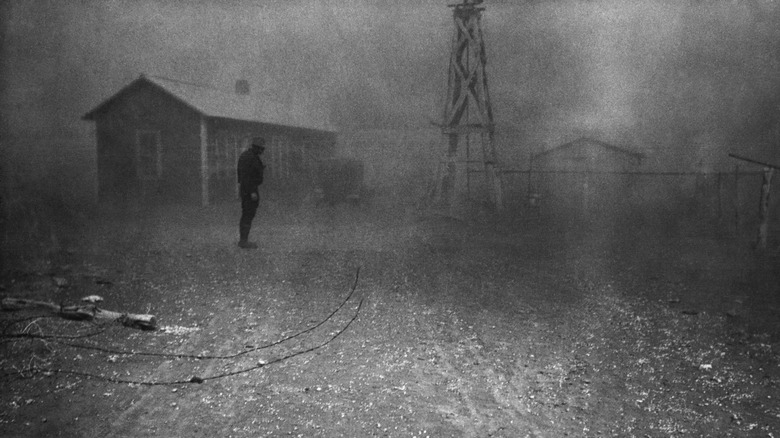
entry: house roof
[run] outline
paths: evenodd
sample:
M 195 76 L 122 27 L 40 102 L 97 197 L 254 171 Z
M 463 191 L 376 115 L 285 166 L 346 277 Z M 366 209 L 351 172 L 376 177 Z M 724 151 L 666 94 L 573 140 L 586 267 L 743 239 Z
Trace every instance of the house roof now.
M 162 77 L 142 75 L 101 103 L 82 117 L 86 120 L 93 120 L 96 114 L 102 111 L 118 98 L 143 83 L 148 83 L 166 93 L 203 116 L 271 124 L 333 132 L 333 128 L 325 118 L 298 110 L 289 104 L 284 104 L 268 96 L 255 94 L 240 94 L 206 86 Z
M 646 157 L 644 154 L 621 147 L 587 137 L 582 137 L 572 141 L 568 142 L 544 151 L 533 156 L 533 160 L 562 150 L 571 149 L 588 145 L 594 145 L 614 153 L 625 155 L 638 161 L 640 161 Z
M 729 157 L 737 160 L 746 162 L 766 168 L 780 169 L 780 160 L 777 159 L 777 154 L 768 154 L 766 153 L 762 154 L 753 152 L 748 154 L 740 153 L 728 153 Z

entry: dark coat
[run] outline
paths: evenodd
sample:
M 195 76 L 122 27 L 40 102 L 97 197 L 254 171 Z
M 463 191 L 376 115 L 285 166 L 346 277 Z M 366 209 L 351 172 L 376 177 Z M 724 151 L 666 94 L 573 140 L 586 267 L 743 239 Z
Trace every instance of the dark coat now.
M 237 171 L 238 182 L 240 185 L 240 190 L 242 194 L 257 192 L 257 187 L 263 183 L 263 176 L 264 166 L 259 155 L 250 148 L 241 153 L 238 160 Z

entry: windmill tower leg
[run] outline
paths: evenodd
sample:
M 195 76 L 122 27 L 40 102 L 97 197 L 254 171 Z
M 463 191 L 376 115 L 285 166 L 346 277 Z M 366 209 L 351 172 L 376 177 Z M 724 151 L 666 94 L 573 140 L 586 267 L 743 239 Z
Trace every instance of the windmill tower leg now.
M 495 209 L 499 212 L 503 210 L 503 203 L 502 182 L 500 178 L 500 171 L 498 167 L 496 151 L 492 133 L 486 135 L 482 134 L 482 140 L 484 167 L 487 189 L 491 196 L 491 201 Z
M 476 6 L 482 1 L 465 0 L 461 3 L 452 5 L 455 30 L 450 56 L 447 97 L 441 126 L 446 152 L 440 166 L 435 185 L 431 192 L 433 203 L 456 210 L 466 194 L 465 187 L 470 165 L 467 148 L 469 143 L 474 144 L 470 139 L 476 139 L 481 143 L 485 181 L 484 188 L 486 197 L 497 211 L 501 211 L 503 202 L 500 173 L 495 145 L 493 140 L 494 124 L 485 70 L 486 62 L 485 46 L 480 21 L 483 8 Z

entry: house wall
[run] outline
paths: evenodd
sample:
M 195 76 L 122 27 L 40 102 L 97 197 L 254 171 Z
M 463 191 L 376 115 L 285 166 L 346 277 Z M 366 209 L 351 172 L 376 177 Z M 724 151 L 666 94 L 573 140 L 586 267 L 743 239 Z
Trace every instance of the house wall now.
M 266 149 L 262 157 L 266 170 L 264 176 L 264 188 L 275 193 L 296 193 L 311 189 L 314 182 L 317 162 L 333 156 L 336 142 L 336 134 L 326 132 L 261 123 L 222 119 L 211 119 L 208 124 L 209 140 L 209 181 L 210 199 L 215 202 L 237 199 L 237 189 L 236 166 L 239 154 L 249 147 L 252 137 L 261 136 L 266 139 Z
M 123 203 L 141 199 L 145 201 L 195 203 L 202 202 L 200 134 L 201 115 L 181 102 L 147 83 L 140 82 L 121 94 L 95 117 L 96 126 L 99 199 Z M 336 135 L 332 133 L 252 122 L 213 118 L 207 121 L 209 172 L 209 202 L 237 199 L 235 168 L 239 153 L 249 146 L 252 136 L 264 136 L 268 142 L 263 160 L 267 167 L 265 185 L 277 189 L 297 189 L 313 179 L 314 163 L 321 157 L 331 157 L 335 148 Z M 160 174 L 158 178 L 145 178 L 141 175 L 137 150 L 137 136 L 139 131 L 159 133 L 160 161 Z
M 199 128 L 200 118 L 198 114 L 170 97 L 146 84 L 141 83 L 136 87 L 120 96 L 103 111 L 95 116 L 98 151 L 97 155 L 98 169 L 99 197 L 101 201 L 115 200 L 125 202 L 135 199 L 164 202 L 198 202 L 200 198 L 200 149 Z M 140 176 L 136 142 L 138 130 L 159 132 L 161 171 L 159 178 L 145 179 Z

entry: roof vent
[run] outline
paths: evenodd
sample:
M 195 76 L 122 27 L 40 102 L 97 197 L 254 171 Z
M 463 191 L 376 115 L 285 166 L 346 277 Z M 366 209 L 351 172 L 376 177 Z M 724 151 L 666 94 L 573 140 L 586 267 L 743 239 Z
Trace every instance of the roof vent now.
M 236 94 L 243 95 L 248 95 L 250 92 L 250 86 L 248 81 L 244 79 L 240 79 L 236 81 L 235 86 L 235 90 Z

